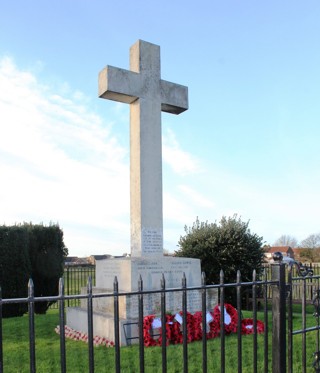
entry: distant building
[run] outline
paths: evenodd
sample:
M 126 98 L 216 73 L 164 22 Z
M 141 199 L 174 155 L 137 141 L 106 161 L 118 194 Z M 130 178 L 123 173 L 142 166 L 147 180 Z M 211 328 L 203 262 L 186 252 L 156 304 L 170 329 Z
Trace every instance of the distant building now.
M 93 265 L 95 265 L 97 260 L 101 260 L 113 258 L 113 256 L 108 254 L 104 254 L 102 255 L 92 255 L 87 258 L 88 262 Z
M 273 254 L 276 252 L 281 252 L 283 255 L 293 259 L 295 259 L 295 257 L 293 249 L 289 246 L 275 246 L 268 248 L 265 253 L 265 257 L 268 261 L 269 260 L 273 259 Z
M 302 254 L 305 249 L 301 248 L 293 248 L 293 249 L 295 260 L 299 262 L 300 261 L 304 259 L 305 259 Z
M 80 258 L 75 256 L 68 256 L 65 260 L 65 265 L 73 266 L 80 265 L 95 265 L 97 260 L 103 260 L 107 259 L 116 258 L 130 257 L 132 255 L 125 253 L 122 255 L 118 256 L 114 256 L 109 254 L 97 255 L 92 255 L 88 257 L 84 258 Z
M 74 256 L 68 256 L 65 260 L 65 265 L 70 266 L 75 265 L 73 266 L 81 265 L 85 265 L 89 264 L 88 259 L 86 258 L 81 258 Z

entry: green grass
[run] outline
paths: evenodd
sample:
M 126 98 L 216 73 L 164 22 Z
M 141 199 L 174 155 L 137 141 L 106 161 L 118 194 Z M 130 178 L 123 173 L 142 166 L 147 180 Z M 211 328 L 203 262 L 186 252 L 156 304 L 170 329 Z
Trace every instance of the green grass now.
M 3 342 L 4 372 L 12 373 L 29 372 L 29 349 L 28 316 L 17 318 L 3 319 Z M 59 316 L 57 310 L 51 310 L 45 315 L 36 315 L 35 320 L 36 344 L 36 367 L 38 373 L 60 372 L 60 350 L 59 337 L 53 329 L 59 324 Z M 87 343 L 66 340 L 67 371 L 77 373 L 88 372 L 88 347 Z M 114 348 L 94 347 L 95 372 L 114 372 Z M 139 372 L 139 346 L 121 347 L 121 372 Z M 226 354 L 226 372 L 236 372 L 238 360 L 237 355 L 237 335 L 230 335 L 225 338 Z M 182 345 L 169 346 L 167 350 L 168 372 L 182 373 L 183 369 L 183 352 Z M 145 372 L 162 372 L 161 347 L 145 348 Z M 208 340 L 208 372 L 220 372 L 220 339 Z M 201 342 L 195 342 L 188 345 L 189 367 L 189 372 L 201 372 L 202 366 L 202 347 Z M 252 373 L 253 351 L 252 336 L 243 336 L 243 373 Z M 301 335 L 294 336 L 294 373 L 301 373 Z M 307 338 L 308 342 L 307 357 L 308 372 L 315 372 L 312 368 L 312 355 L 316 348 L 316 332 L 309 332 Z M 263 342 L 263 335 L 258 335 L 258 372 L 262 372 L 264 363 Z M 295 330 L 301 328 L 301 316 L 295 312 L 293 320 Z M 307 326 L 315 326 L 315 319 L 312 315 L 313 309 L 308 309 Z M 269 330 L 269 371 L 271 371 L 271 316 L 270 314 Z M 250 312 L 244 312 L 244 317 L 250 317 Z M 259 312 L 258 319 L 263 320 L 263 315 Z

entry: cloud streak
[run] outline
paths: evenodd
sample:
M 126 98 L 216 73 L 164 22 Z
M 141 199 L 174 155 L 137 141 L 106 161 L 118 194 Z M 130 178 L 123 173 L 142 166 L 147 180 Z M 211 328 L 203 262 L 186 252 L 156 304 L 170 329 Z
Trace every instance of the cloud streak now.
M 115 222 L 115 217 L 126 217 L 128 213 L 128 177 L 127 150 L 121 147 L 111 134 L 109 126 L 96 115 L 92 113 L 80 102 L 54 94 L 49 88 L 40 84 L 32 74 L 19 70 L 10 59 L 6 58 L 0 62 L 0 84 L 2 88 L 0 95 L 1 129 L 0 146 L 1 157 L 0 166 L 3 181 L 0 202 L 2 206 L 1 220 L 9 224 L 23 220 L 36 222 L 53 220 L 69 224 L 85 224 L 113 228 L 117 230 L 125 228 Z

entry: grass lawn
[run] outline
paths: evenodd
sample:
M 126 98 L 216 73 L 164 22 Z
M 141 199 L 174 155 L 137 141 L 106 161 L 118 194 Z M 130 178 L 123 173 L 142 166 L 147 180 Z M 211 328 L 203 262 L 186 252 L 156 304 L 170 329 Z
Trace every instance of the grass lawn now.
M 3 356 L 4 372 L 13 373 L 24 373 L 29 372 L 29 352 L 28 315 L 19 318 L 3 319 Z M 59 337 L 53 329 L 59 324 L 58 310 L 51 310 L 45 315 L 36 315 L 35 319 L 36 343 L 36 367 L 38 373 L 60 372 L 60 350 Z M 66 339 L 67 371 L 77 373 L 88 372 L 88 345 L 84 342 L 78 342 Z M 110 373 L 114 371 L 114 348 L 94 347 L 95 372 L 106 372 Z M 139 372 L 139 346 L 121 347 L 121 372 Z M 237 355 L 237 335 L 230 335 L 225 338 L 226 352 L 226 372 L 232 373 L 237 371 L 238 360 Z M 161 372 L 161 347 L 150 347 L 145 349 L 145 371 L 150 373 Z M 182 345 L 172 345 L 167 348 L 168 372 L 183 372 Z M 208 340 L 208 372 L 220 372 L 220 338 Z M 202 366 L 202 342 L 194 342 L 188 345 L 189 367 L 189 372 L 201 372 Z M 243 336 L 243 373 L 252 373 L 252 363 L 253 357 L 252 336 Z M 313 358 L 312 354 L 316 351 L 316 332 L 310 332 L 307 336 L 307 360 L 308 372 L 314 372 L 312 365 Z M 294 339 L 294 373 L 300 373 L 301 369 L 301 335 L 296 335 Z M 264 335 L 258 335 L 258 371 L 262 373 L 264 364 L 263 341 Z M 270 312 L 269 330 L 269 371 L 271 371 L 271 314 Z M 307 321 L 308 326 L 314 326 L 316 321 L 312 315 L 313 310 L 309 307 Z M 301 316 L 295 312 L 294 317 L 294 329 L 301 329 Z M 251 317 L 250 312 L 244 312 L 244 317 Z M 263 315 L 259 312 L 258 319 L 263 320 Z

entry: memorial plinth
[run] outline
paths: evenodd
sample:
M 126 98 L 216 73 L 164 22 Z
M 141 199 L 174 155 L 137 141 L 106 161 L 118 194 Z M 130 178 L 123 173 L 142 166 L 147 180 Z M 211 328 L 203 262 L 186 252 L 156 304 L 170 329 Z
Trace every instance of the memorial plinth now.
M 161 258 L 129 258 L 99 261 L 97 267 L 96 287 L 101 290 L 105 287 L 112 289 L 115 276 L 117 276 L 120 292 L 130 292 L 138 290 L 138 282 L 141 275 L 143 283 L 143 290 L 159 290 L 162 276 L 164 275 L 166 288 L 181 288 L 183 275 L 185 274 L 188 286 L 201 286 L 201 277 L 200 260 L 196 259 L 182 258 L 163 257 Z M 137 297 L 132 296 L 122 300 L 120 311 L 120 317 L 138 319 Z M 160 294 L 148 294 L 144 296 L 144 315 L 159 313 L 160 309 Z M 172 313 L 181 311 L 182 307 L 182 291 L 178 292 L 169 292 L 166 296 L 166 307 L 168 312 Z M 201 309 L 201 300 L 197 298 L 198 291 L 188 292 L 188 310 L 192 313 Z M 107 312 L 113 312 L 110 300 L 103 307 L 100 302 L 100 308 Z
M 143 291 L 160 290 L 160 283 L 163 273 L 165 280 L 166 289 L 182 288 L 182 280 L 184 273 L 187 281 L 187 287 L 194 287 L 201 286 L 201 277 L 200 260 L 187 258 L 163 257 L 156 258 L 123 258 L 99 260 L 96 265 L 96 285 L 92 292 L 96 294 L 113 293 L 113 286 L 116 275 L 120 292 L 131 292 L 138 291 L 138 283 L 141 275 L 143 283 Z M 119 297 L 120 337 L 121 346 L 139 341 L 131 338 L 138 338 L 138 295 L 133 295 Z M 93 322 L 94 334 L 113 340 L 114 336 L 114 297 L 93 297 Z M 87 333 L 87 323 L 86 300 L 84 299 L 79 308 L 69 308 L 67 312 L 67 324 L 74 329 Z M 143 302 L 144 307 L 143 312 L 145 316 L 153 314 L 160 316 L 161 302 L 161 292 L 150 294 L 145 294 Z M 166 307 L 167 313 L 174 314 L 182 310 L 182 291 L 166 292 Z M 200 290 L 187 290 L 187 307 L 189 312 L 193 313 L 202 309 Z M 211 289 L 207 294 L 207 310 L 212 309 L 217 303 L 217 290 Z M 83 289 L 84 294 L 87 289 Z

